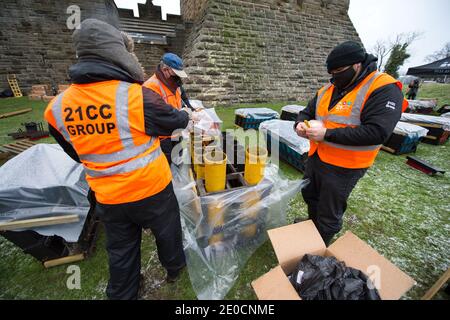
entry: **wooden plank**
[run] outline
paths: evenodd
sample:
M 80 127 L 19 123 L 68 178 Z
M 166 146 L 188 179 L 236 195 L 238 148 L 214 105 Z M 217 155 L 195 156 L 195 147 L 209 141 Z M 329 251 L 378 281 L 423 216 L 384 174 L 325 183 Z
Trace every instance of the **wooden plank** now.
M 4 147 L 8 148 L 22 152 L 27 149 L 30 147 L 27 147 L 14 144 L 7 144 L 9 145 L 4 145 Z
M 439 139 L 438 138 L 434 136 L 425 136 L 426 139 L 435 140 Z
M 0 231 L 7 231 L 19 229 L 38 227 L 45 226 L 64 224 L 78 222 L 79 220 L 79 215 L 66 215 L 64 216 L 42 218 L 22 220 L 15 221 L 4 223 L 0 223 Z
M 76 262 L 84 260 L 84 254 L 76 254 L 78 255 L 74 255 L 61 258 L 52 260 L 45 261 L 44 263 L 44 267 L 46 268 L 50 268 L 56 266 L 58 266 L 64 264 Z
M 442 287 L 450 278 L 450 269 L 449 267 L 442 277 L 440 278 L 439 278 L 437 282 L 433 285 L 421 299 L 422 300 L 431 300 L 439 291 Z
M 2 148 L 7 151 L 17 155 L 18 154 L 24 151 L 13 147 L 7 146 L 3 146 Z
M 15 144 L 24 146 L 31 147 L 37 144 L 33 142 L 28 140 L 19 140 L 15 142 Z
M 17 144 L 14 145 L 23 149 L 23 151 L 24 151 L 32 147 L 33 145 Z
M 32 110 L 32 108 L 27 108 L 29 109 L 25 109 L 13 112 L 2 114 L 0 115 L 0 119 L 11 117 L 19 115 L 33 111 Z
M 414 122 L 409 122 L 409 123 L 420 126 L 425 127 L 435 128 L 439 128 L 439 129 L 443 127 L 443 125 L 437 124 L 426 123 Z
M 381 148 L 383 150 L 392 154 L 395 154 L 396 152 L 394 149 L 387 147 L 383 145 Z

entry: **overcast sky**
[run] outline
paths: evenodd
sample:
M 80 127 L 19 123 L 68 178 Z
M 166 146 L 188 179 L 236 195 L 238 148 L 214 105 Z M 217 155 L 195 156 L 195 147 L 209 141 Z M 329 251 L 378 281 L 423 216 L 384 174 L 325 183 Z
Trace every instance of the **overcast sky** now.
M 349 14 L 365 46 L 369 50 L 373 47 L 377 40 L 386 40 L 395 38 L 396 34 L 418 31 L 423 33 L 420 39 L 416 40 L 409 49 L 411 57 L 404 65 L 403 71 L 406 71 L 408 67 L 420 65 L 425 63 L 425 57 L 440 49 L 448 42 L 450 42 L 450 0 L 351 0 Z M 179 14 L 180 10 L 179 6 L 180 0 L 153 0 L 153 4 L 162 6 L 163 15 L 168 13 L 175 14 Z M 118 5 L 132 6 L 133 3 L 140 2 L 146 2 L 146 0 L 115 0 Z
M 351 0 L 349 14 L 364 44 L 369 51 L 378 39 L 385 39 L 394 38 L 397 34 L 418 31 L 424 33 L 421 37 L 413 43 L 409 49 L 411 57 L 405 64 L 403 70 L 405 70 L 410 67 L 424 64 L 426 56 L 435 52 L 443 47 L 445 43 L 450 42 L 450 0 Z

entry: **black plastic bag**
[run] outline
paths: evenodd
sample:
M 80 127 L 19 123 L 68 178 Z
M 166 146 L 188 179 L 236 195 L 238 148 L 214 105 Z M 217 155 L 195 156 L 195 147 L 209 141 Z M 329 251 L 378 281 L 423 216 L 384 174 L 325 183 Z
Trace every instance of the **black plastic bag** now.
M 342 262 L 333 257 L 326 257 L 310 255 L 305 255 L 298 265 L 296 269 L 289 277 L 292 284 L 300 296 L 304 300 L 381 300 L 378 292 L 367 277 L 361 271 L 348 267 Z

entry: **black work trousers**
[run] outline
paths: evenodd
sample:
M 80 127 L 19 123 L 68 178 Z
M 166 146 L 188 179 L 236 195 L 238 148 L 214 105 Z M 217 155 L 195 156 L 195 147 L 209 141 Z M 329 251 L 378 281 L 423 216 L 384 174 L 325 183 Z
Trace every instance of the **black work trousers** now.
M 309 217 L 315 224 L 327 246 L 330 242 L 335 234 L 341 230 L 343 221 L 343 216 L 347 207 L 347 201 L 352 191 L 359 180 L 366 173 L 367 169 L 350 169 L 334 166 L 326 163 L 321 160 L 316 152 L 313 156 L 309 157 L 306 166 L 304 178 L 311 181 L 302 191 L 303 197 L 308 206 L 308 211 Z
M 182 242 L 182 236 L 179 207 L 173 189 L 172 182 L 162 192 L 150 197 L 136 202 L 116 205 L 106 205 L 98 203 L 96 207 L 96 214 L 104 224 L 107 240 L 106 248 L 108 253 L 110 277 L 106 292 L 109 299 L 122 300 L 137 299 L 140 283 L 141 255 L 141 241 L 142 229 L 151 229 L 156 241 L 158 256 L 163 267 L 169 272 L 175 272 L 185 266 L 185 257 Z

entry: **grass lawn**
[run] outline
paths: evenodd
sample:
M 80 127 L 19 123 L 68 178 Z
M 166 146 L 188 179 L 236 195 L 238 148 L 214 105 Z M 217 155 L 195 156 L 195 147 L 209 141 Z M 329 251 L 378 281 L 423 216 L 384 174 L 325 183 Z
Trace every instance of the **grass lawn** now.
M 420 144 L 416 155 L 448 171 L 444 176 L 429 177 L 405 165 L 405 156 L 393 156 L 381 151 L 375 164 L 357 186 L 351 196 L 346 214 L 343 232 L 350 230 L 415 279 L 418 283 L 404 298 L 409 299 L 416 299 L 421 297 L 445 271 L 449 266 L 450 248 L 449 244 L 450 182 L 450 143 L 443 146 L 435 146 Z M 97 244 L 97 251 L 92 257 L 78 264 L 81 269 L 81 290 L 68 290 L 65 285 L 69 276 L 66 272 L 67 266 L 56 267 L 48 270 L 44 269 L 41 264 L 4 239 L 0 237 L 0 298 L 7 299 L 105 299 L 104 291 L 107 281 L 107 259 L 104 235 L 102 231 Z M 192 289 L 187 272 L 183 273 L 180 281 L 172 285 L 163 283 L 165 274 L 158 261 L 153 237 L 145 231 L 142 244 L 142 269 L 146 276 L 146 286 L 145 297 L 149 299 L 196 299 L 195 294 Z M 250 259 L 226 299 L 256 299 L 249 283 L 278 264 L 270 243 L 266 242 Z M 0 145 L 12 141 L 6 134 L 17 129 L 23 121 L 41 121 L 45 104 L 40 102 L 30 102 L 25 98 L 0 100 L 0 114 L 28 107 L 34 108 L 32 113 L 0 120 Z M 424 85 L 418 97 L 438 97 L 440 105 L 450 102 L 450 86 L 445 87 Z M 300 194 L 290 204 L 287 214 L 289 223 L 297 216 L 306 217 L 306 207 Z M 224 122 L 224 129 L 233 128 L 235 107 L 221 107 L 215 108 Z M 289 178 L 301 178 L 301 174 L 287 164 L 281 163 L 282 172 Z M 270 103 L 250 106 L 266 106 L 278 110 L 286 103 Z M 442 291 L 436 298 L 440 299 L 449 299 Z M 53 139 L 47 139 L 41 142 L 49 142 Z

